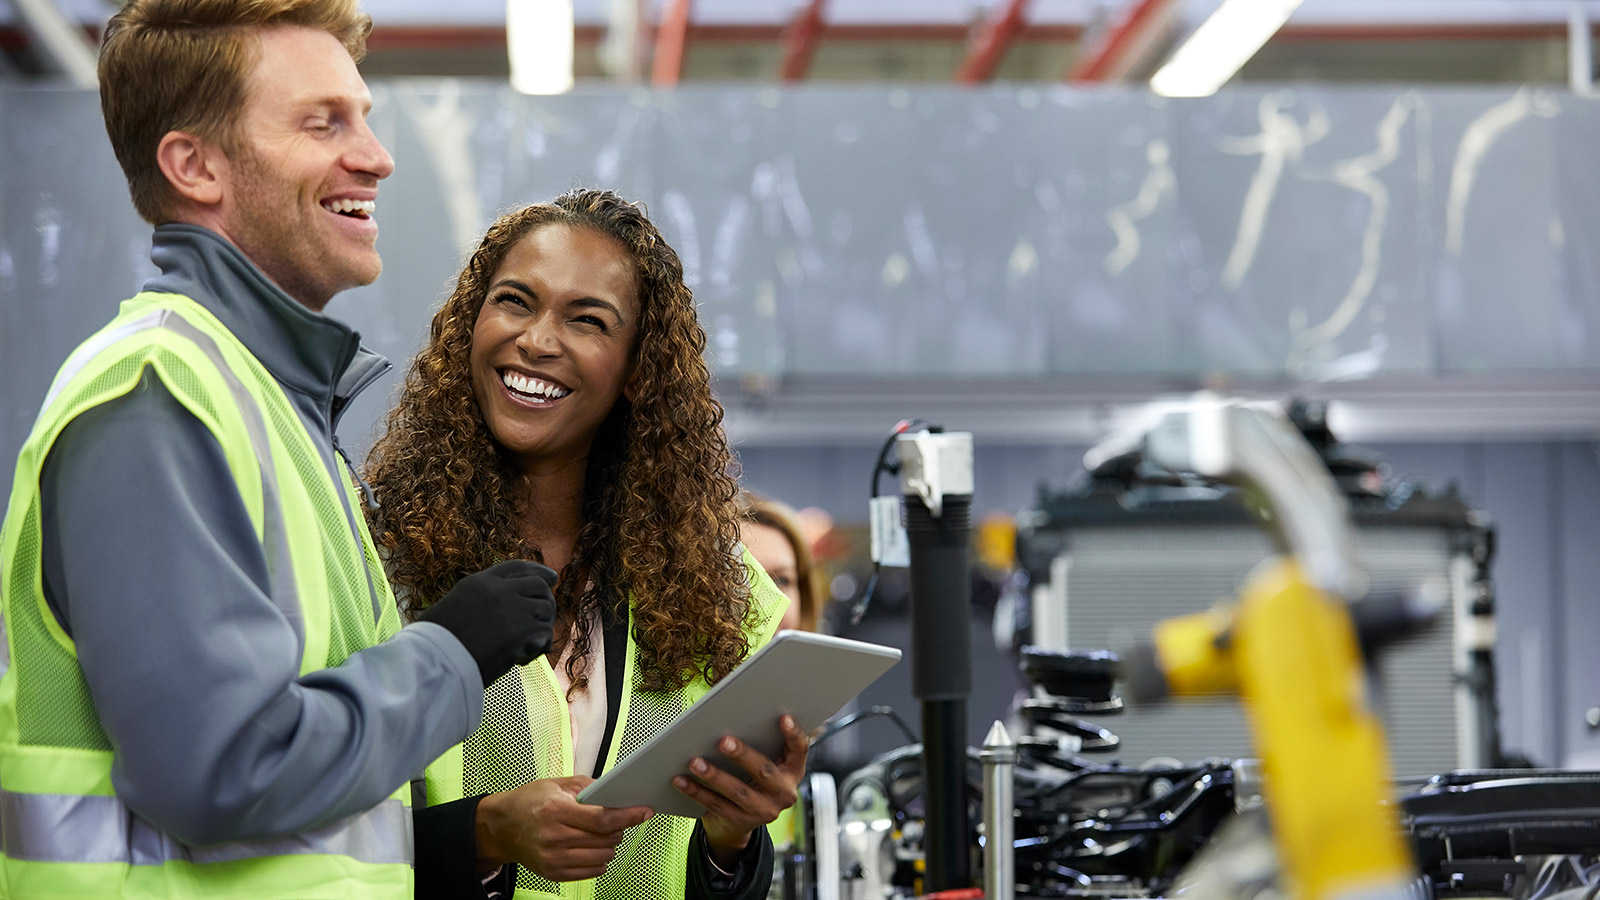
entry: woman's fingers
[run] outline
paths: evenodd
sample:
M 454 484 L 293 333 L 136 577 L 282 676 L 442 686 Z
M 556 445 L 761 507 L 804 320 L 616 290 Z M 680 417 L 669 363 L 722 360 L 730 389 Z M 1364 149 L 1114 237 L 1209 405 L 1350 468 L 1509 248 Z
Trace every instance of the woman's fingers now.
M 598 877 L 613 858 L 626 829 L 644 821 L 652 813 L 647 807 L 611 808 L 581 804 L 576 799 L 577 792 L 591 779 L 555 778 L 531 782 L 506 795 L 490 795 L 497 799 L 489 809 L 493 818 L 487 822 L 496 850 L 489 860 L 515 861 L 541 876 L 558 882 Z M 514 802 L 501 802 L 501 797 Z
M 615 848 L 601 848 L 584 850 L 570 850 L 550 859 L 535 871 L 547 879 L 560 882 L 581 880 L 598 877 L 604 873 L 606 866 L 615 858 Z
M 809 743 L 805 735 L 790 716 L 785 715 L 779 721 L 779 730 L 785 742 L 777 762 L 750 746 L 731 737 L 724 737 L 718 748 L 721 752 L 750 774 L 752 785 L 774 803 L 778 813 L 795 803 L 797 785 L 804 772 Z
M 729 772 L 700 757 L 691 761 L 689 774 L 673 778 L 676 788 L 706 809 L 701 819 L 713 855 L 730 858 L 748 844 L 751 832 L 772 822 L 796 801 L 798 780 L 803 776 L 809 742 L 792 717 L 784 715 L 778 724 L 784 745 L 777 761 L 730 736 L 723 738 L 717 749 L 733 763 Z M 739 768 L 749 774 L 749 782 L 734 774 Z
M 785 746 L 780 767 L 793 776 L 795 784 L 803 777 L 810 743 L 810 739 L 799 727 L 797 722 L 790 715 L 783 715 L 779 721 L 779 728 L 784 737 Z
M 681 775 L 672 780 L 678 790 L 705 808 L 707 814 L 701 818 L 714 817 L 735 826 L 742 825 L 750 816 L 744 809 L 723 792 L 696 779 Z
M 654 813 L 646 807 L 612 808 L 575 803 L 572 807 L 563 808 L 562 812 L 568 813 L 560 820 L 580 833 L 601 838 L 618 838 L 625 829 L 641 824 Z
M 788 717 L 784 717 L 787 727 L 780 727 L 786 741 L 781 764 L 746 744 L 731 737 L 724 737 L 718 749 L 739 768 L 748 773 L 750 782 L 699 757 L 691 762 L 689 775 L 674 780 L 678 789 L 698 802 L 710 812 L 736 823 L 753 827 L 773 821 L 781 811 L 793 805 L 796 799 L 796 785 L 805 765 L 806 737 Z

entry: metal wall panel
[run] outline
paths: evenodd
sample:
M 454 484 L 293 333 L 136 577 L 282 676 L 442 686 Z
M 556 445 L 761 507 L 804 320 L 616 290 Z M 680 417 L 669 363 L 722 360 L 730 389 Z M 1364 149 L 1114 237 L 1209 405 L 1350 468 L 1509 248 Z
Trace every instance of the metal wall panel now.
M 1148 631 L 1160 619 L 1197 612 L 1234 595 L 1242 579 L 1272 551 L 1264 533 L 1249 527 L 1204 525 L 1089 527 L 1071 531 L 1065 591 L 1068 646 L 1085 649 L 1123 645 Z M 1453 621 L 1447 616 L 1425 635 L 1386 651 L 1380 659 L 1378 684 L 1394 773 L 1401 776 L 1423 776 L 1458 767 L 1456 720 L 1451 655 Z M 1099 722 L 1123 738 L 1116 755 L 1131 765 L 1159 755 L 1188 762 L 1212 756 L 1256 756 L 1240 705 L 1235 700 L 1171 701 L 1157 708 L 1131 708 Z M 1403 590 L 1430 576 L 1447 577 L 1450 554 L 1449 535 L 1441 529 L 1370 527 L 1359 531 L 1356 551 L 1375 591 Z
M 696 86 L 669 92 L 605 89 L 552 97 L 523 97 L 494 82 L 410 80 L 375 84 L 374 126 L 399 163 L 379 202 L 386 276 L 332 304 L 382 351 L 406 360 L 467 247 L 496 212 L 579 185 L 606 185 L 645 202 L 683 258 L 703 306 L 715 370 L 726 376 L 942 379 L 969 392 L 989 379 L 1212 378 L 1397 380 L 1415 388 L 1417 377 L 1536 372 L 1592 379 L 1600 362 L 1599 184 L 1590 175 L 1588 152 L 1600 137 L 1600 107 L 1592 100 L 1541 89 L 1246 88 L 1194 101 L 1167 101 L 1140 91 L 1015 84 L 982 88 Z M 145 228 L 128 208 L 91 93 L 8 86 L 2 88 L 0 303 L 6 308 L 3 373 L 12 389 L 0 445 L 9 461 L 52 367 L 147 275 Z M 363 443 L 387 398 L 357 408 L 350 434 Z

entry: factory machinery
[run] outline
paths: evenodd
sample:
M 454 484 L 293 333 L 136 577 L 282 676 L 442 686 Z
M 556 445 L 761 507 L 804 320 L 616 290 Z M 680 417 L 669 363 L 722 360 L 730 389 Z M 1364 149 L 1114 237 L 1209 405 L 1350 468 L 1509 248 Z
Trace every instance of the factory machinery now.
M 1600 773 L 1540 771 L 1502 752 L 1495 723 L 1492 647 L 1491 528 L 1454 493 L 1436 496 L 1382 478 L 1374 458 L 1332 440 L 1321 404 L 1300 402 L 1285 410 L 1202 397 L 1091 450 L 1084 485 L 1042 500 L 1019 520 L 1020 589 L 1013 650 L 1032 689 L 976 749 L 965 744 L 970 594 L 966 556 L 973 480 L 971 435 L 899 426 L 894 442 L 910 551 L 913 689 L 922 706 L 922 741 L 886 753 L 841 779 L 812 772 L 803 786 L 796 845 L 783 853 L 781 893 L 795 900 L 885 900 L 915 896 L 1014 898 L 1272 898 L 1396 900 L 1483 896 L 1533 900 L 1594 900 L 1600 892 Z M 1118 644 L 1117 633 L 1146 636 L 1116 649 L 1074 649 Z

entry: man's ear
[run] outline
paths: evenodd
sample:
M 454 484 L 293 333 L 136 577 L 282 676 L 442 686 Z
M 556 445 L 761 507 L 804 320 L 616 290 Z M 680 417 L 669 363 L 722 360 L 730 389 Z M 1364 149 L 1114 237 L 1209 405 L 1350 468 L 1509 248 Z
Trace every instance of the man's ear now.
M 162 172 L 175 191 L 184 199 L 203 206 L 214 206 L 223 199 L 227 170 L 227 159 L 215 143 L 183 131 L 171 131 L 163 136 L 157 150 L 157 162 Z

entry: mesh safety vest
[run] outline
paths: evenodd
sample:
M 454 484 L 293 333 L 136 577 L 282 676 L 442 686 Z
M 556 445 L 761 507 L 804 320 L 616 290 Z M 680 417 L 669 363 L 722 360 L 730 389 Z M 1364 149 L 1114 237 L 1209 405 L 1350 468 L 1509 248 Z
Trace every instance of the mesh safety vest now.
M 41 570 L 40 473 L 51 446 L 74 416 L 134 389 L 146 368 L 217 438 L 265 553 L 274 603 L 303 625 L 300 675 L 337 665 L 351 654 L 399 631 L 398 610 L 359 513 L 353 531 L 339 492 L 359 511 L 349 480 L 332 478 L 301 421 L 273 377 L 212 315 L 186 296 L 145 292 L 124 303 L 117 318 L 73 352 L 58 374 L 21 454 L 0 538 L 0 854 L 0 898 L 411 898 L 413 878 L 409 790 L 402 790 L 372 809 L 315 831 L 256 841 L 203 846 L 185 845 L 127 810 L 111 787 L 112 746 L 96 714 L 71 640 L 44 601 Z
M 477 734 L 448 751 L 426 770 L 426 794 L 429 805 L 514 788 L 535 779 L 574 775 L 573 740 L 567 703 L 549 661 L 543 657 L 504 675 L 486 689 L 484 720 Z M 563 898 L 567 900 L 683 900 L 686 880 L 685 861 L 696 820 L 659 813 L 638 826 L 626 830 L 615 857 L 600 878 L 567 883 L 554 883 L 518 866 L 515 894 L 516 898 Z M 710 690 L 703 678 L 695 678 L 681 688 L 665 692 L 640 691 L 641 672 L 637 647 L 629 627 L 618 721 L 609 746 L 603 749 L 604 771 L 636 750 Z M 746 632 L 752 651 L 770 641 L 789 602 L 746 551 L 744 560 L 752 590 L 752 616 Z

